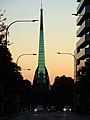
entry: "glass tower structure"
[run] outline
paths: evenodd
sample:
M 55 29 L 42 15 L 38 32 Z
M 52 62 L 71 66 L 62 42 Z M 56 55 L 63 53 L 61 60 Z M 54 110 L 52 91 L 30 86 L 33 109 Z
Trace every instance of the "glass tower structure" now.
M 35 73 L 33 83 L 33 85 L 38 87 L 39 88 L 49 88 L 49 79 L 48 72 L 45 65 L 45 56 L 44 41 L 44 34 L 43 19 L 43 11 L 42 6 L 41 4 L 40 15 L 40 31 L 39 42 L 39 46 L 38 61 L 38 66 Z

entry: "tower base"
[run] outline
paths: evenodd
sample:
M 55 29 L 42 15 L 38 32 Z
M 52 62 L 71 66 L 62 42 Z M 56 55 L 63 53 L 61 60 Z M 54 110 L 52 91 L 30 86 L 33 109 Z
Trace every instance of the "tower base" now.
M 50 86 L 49 78 L 48 73 L 46 67 L 45 68 L 45 75 L 42 74 L 44 73 L 40 73 L 40 75 L 38 75 L 38 67 L 37 67 L 34 78 L 33 82 L 33 86 L 37 89 L 45 89 L 49 90 Z

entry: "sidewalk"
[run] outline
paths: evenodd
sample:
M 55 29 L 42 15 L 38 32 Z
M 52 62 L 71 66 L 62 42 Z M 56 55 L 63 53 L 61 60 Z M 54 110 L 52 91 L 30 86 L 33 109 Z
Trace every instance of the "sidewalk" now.
M 81 114 L 71 113 L 67 115 L 67 119 L 70 120 L 90 120 L 90 114 Z
M 0 116 L 0 120 L 9 120 L 14 117 L 19 115 L 19 113 L 13 113 L 15 114 L 10 114 L 6 116 Z
M 14 117 L 18 115 L 18 113 L 14 114 L 12 114 L 0 116 L 0 120 L 9 120 Z
M 10 117 L 8 116 L 3 117 L 5 116 L 1 117 L 0 116 L 0 120 L 9 120 Z

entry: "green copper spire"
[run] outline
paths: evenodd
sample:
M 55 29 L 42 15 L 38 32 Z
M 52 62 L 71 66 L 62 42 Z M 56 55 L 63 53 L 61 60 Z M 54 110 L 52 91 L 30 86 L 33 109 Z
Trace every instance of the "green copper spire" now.
M 43 24 L 43 10 L 41 7 L 41 11 L 40 22 L 40 32 L 39 45 L 39 51 L 38 64 L 38 75 L 42 73 L 44 76 L 43 76 L 45 79 L 45 57 L 44 44 L 44 37 Z M 42 81 L 45 82 L 45 81 L 46 80 Z
M 33 82 L 34 85 L 40 88 L 49 88 L 49 81 L 48 72 L 45 65 L 45 57 L 44 42 L 44 33 L 43 18 L 43 11 L 42 4 L 41 2 L 40 16 L 40 31 L 39 42 L 39 46 L 38 61 L 38 66 L 36 70 Z

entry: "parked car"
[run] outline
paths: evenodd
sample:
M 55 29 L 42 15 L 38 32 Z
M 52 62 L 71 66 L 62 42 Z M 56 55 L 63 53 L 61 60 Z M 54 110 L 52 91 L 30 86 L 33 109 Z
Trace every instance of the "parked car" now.
M 44 108 L 41 106 L 37 106 L 34 110 L 34 112 L 40 112 L 44 111 Z
M 68 112 L 66 111 L 70 112 L 72 111 L 72 110 L 70 106 L 65 106 L 63 109 L 64 112 Z

